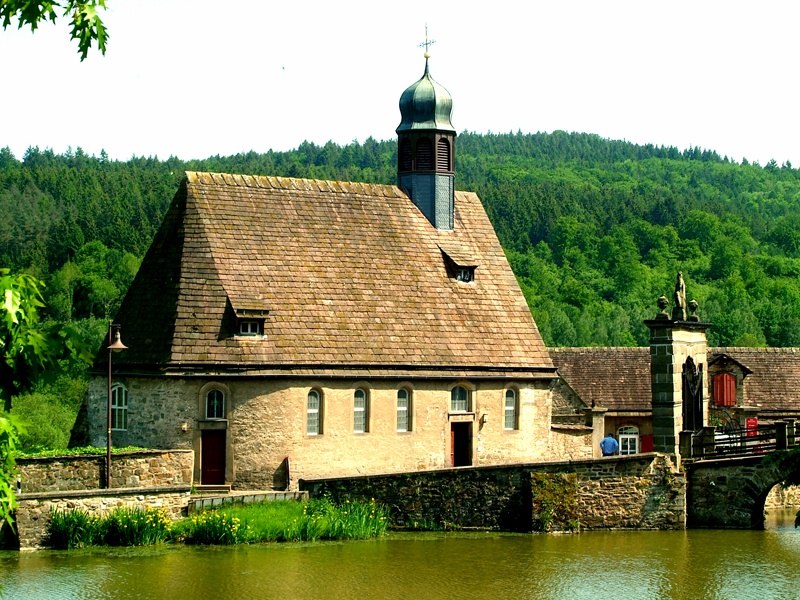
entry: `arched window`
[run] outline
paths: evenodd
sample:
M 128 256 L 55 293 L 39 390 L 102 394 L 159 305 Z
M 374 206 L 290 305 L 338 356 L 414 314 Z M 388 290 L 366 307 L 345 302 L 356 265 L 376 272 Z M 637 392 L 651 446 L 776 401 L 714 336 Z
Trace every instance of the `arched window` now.
M 450 145 L 447 139 L 441 138 L 437 144 L 437 171 L 450 171 Z
M 411 394 L 406 388 L 400 388 L 397 393 L 397 432 L 406 432 L 412 430 L 411 409 Z
M 728 407 L 736 405 L 736 376 L 730 373 L 723 372 L 715 375 L 713 379 L 713 389 L 714 405 Z
M 366 433 L 369 429 L 369 402 L 367 392 L 362 389 L 357 389 L 354 394 L 354 433 Z
M 628 455 L 638 453 L 639 449 L 639 431 L 637 427 L 633 426 L 624 426 L 619 428 L 618 432 L 619 450 L 620 455 Z
M 111 428 L 114 430 L 127 430 L 127 417 L 128 407 L 127 390 L 122 384 L 115 384 L 111 390 Z
M 218 389 L 210 389 L 206 395 L 206 419 L 225 419 L 225 408 L 224 393 Z
M 518 429 L 518 410 L 517 395 L 514 389 L 508 389 L 505 394 L 504 417 L 504 430 L 514 430 Z
M 310 390 L 307 399 L 307 435 L 318 435 L 322 434 L 322 427 L 323 423 L 322 416 L 322 407 L 321 394 L 316 390 Z
M 470 410 L 469 393 L 465 387 L 461 386 L 455 386 L 451 392 L 451 412 L 466 412 Z
M 433 154 L 431 141 L 427 138 L 421 138 L 417 141 L 416 156 L 417 160 L 416 165 L 416 170 L 433 170 Z
M 411 143 L 408 138 L 403 138 L 400 142 L 398 155 L 399 163 L 399 171 L 412 171 L 412 152 Z

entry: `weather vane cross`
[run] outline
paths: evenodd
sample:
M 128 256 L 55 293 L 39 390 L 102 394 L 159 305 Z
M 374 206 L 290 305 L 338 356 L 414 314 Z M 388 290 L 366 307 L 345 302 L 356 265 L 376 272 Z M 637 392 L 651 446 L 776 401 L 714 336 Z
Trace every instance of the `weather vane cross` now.
M 428 28 L 426 23 L 425 28 L 425 41 L 418 46 L 421 47 L 425 47 L 425 52 L 424 56 L 427 60 L 430 56 L 428 52 L 430 46 L 435 43 L 435 40 L 430 40 L 428 37 Z

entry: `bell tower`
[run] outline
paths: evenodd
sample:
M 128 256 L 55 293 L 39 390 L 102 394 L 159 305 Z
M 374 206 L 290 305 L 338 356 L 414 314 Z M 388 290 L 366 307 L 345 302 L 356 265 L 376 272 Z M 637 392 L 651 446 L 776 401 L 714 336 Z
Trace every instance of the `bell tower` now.
M 428 64 L 430 56 L 427 51 L 432 41 L 428 40 L 426 31 L 425 51 L 425 69 L 422 77 L 404 91 L 400 99 L 401 122 L 395 131 L 398 135 L 398 184 L 433 225 L 439 230 L 452 230 L 454 223 L 454 145 L 456 132 L 451 122 L 452 99 L 448 91 L 431 77 Z

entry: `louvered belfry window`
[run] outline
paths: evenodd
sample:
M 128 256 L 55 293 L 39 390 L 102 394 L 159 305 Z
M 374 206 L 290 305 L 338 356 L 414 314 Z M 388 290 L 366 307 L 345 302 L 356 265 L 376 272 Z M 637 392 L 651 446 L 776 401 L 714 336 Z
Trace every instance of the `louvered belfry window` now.
M 417 142 L 417 170 L 432 170 L 433 166 L 432 145 L 430 139 L 426 138 L 420 138 Z
M 400 141 L 399 156 L 399 171 L 411 171 L 412 167 L 412 153 L 411 142 L 406 137 Z
M 713 385 L 714 404 L 717 406 L 736 406 L 736 376 L 730 373 L 720 373 L 714 376 Z
M 450 145 L 447 139 L 441 138 L 437 144 L 437 171 L 450 171 Z

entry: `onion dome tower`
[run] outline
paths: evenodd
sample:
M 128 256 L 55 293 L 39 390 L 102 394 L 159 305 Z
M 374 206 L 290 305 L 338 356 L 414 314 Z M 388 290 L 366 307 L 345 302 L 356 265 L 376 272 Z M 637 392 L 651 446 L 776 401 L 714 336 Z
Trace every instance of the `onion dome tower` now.
M 429 54 L 425 52 L 426 63 L 423 76 L 403 92 L 399 102 L 401 122 L 396 131 L 398 135 L 398 184 L 433 225 L 439 230 L 452 230 L 454 221 L 454 144 L 456 132 L 451 122 L 452 99 L 448 91 L 431 77 L 428 64 Z M 430 43 L 426 38 L 426 51 Z

